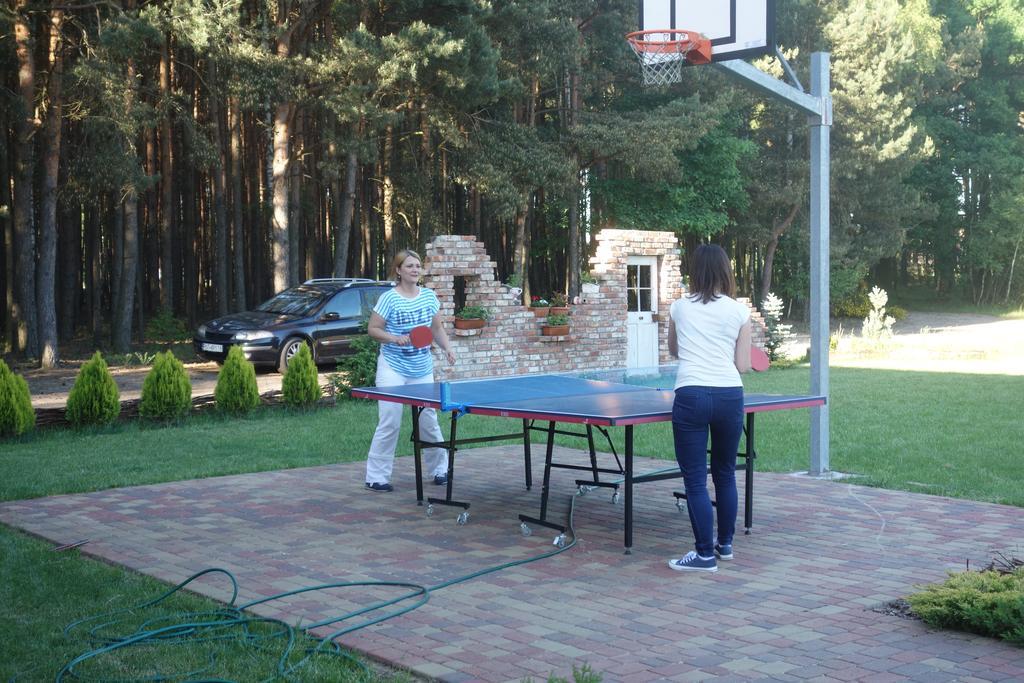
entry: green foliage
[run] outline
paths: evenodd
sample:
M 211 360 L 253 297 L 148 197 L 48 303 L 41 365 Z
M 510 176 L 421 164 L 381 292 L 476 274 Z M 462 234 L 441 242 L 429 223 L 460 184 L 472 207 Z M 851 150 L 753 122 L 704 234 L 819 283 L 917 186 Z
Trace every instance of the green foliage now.
M 186 321 L 174 317 L 173 312 L 163 309 L 147 320 L 145 336 L 146 340 L 152 342 L 163 342 L 182 341 L 191 339 L 191 335 Z
M 522 279 L 521 274 L 513 272 L 515 273 L 511 273 L 504 284 L 508 287 L 513 288 L 518 288 L 522 286 Z
M 183 365 L 171 352 L 169 351 L 157 355 L 153 365 L 143 382 L 141 401 L 139 411 L 142 417 L 163 420 L 172 420 L 186 415 L 191 407 L 191 384 L 187 373 Z
M 871 312 L 871 307 L 865 293 L 857 293 L 856 295 L 832 302 L 832 317 L 843 318 L 852 318 L 863 319 Z
M 557 326 L 569 324 L 569 316 L 563 313 L 549 314 L 546 319 L 546 324 L 550 326 Z
M 944 583 L 925 586 L 923 590 L 907 598 L 914 612 L 930 625 L 939 628 L 950 628 L 1002 639 L 1024 647 L 1024 566 L 1018 566 L 1014 571 L 1006 572 L 990 570 L 952 574 Z
M 230 348 L 224 363 L 219 372 L 215 392 L 215 401 L 218 409 L 225 412 L 235 414 L 244 414 L 258 406 L 260 402 L 260 398 L 253 364 L 244 357 L 244 353 L 240 346 L 235 345 Z
M 96 351 L 90 360 L 83 364 L 70 391 L 66 407 L 66 419 L 75 427 L 106 425 L 114 421 L 120 412 L 119 391 L 100 352 Z
M 282 393 L 284 402 L 288 405 L 293 407 L 304 408 L 312 406 L 321 398 L 322 394 L 318 379 L 317 369 L 312 357 L 308 344 L 303 342 L 297 352 L 288 363 L 282 382 Z
M 0 437 L 17 436 L 33 429 L 35 425 L 35 416 L 27 383 L 23 377 L 12 372 L 4 361 L 0 359 Z
M 567 300 L 565 294 L 559 292 L 555 292 L 550 297 L 550 305 L 553 307 L 563 307 L 567 306 Z
M 536 307 L 541 308 L 550 306 L 549 300 L 536 296 L 531 297 L 530 307 Z
M 464 306 L 459 312 L 455 314 L 455 317 L 463 320 L 478 319 L 489 320 L 491 317 L 491 311 L 485 307 L 477 305 L 470 306 Z
M 116 353 L 110 355 L 110 364 L 116 366 L 147 366 L 152 364 L 156 358 L 158 352 L 140 351 L 120 354 Z
M 366 387 L 375 385 L 379 343 L 365 334 L 354 337 L 351 342 L 352 354 L 344 357 L 339 361 L 337 367 L 340 372 L 331 374 L 331 383 L 338 394 L 347 396 L 353 387 Z
M 580 284 L 598 284 L 598 280 L 591 272 L 587 271 L 583 271 L 580 275 Z
M 887 307 L 887 312 L 894 320 L 899 321 L 906 319 L 908 312 L 905 308 L 897 305 L 892 305 Z

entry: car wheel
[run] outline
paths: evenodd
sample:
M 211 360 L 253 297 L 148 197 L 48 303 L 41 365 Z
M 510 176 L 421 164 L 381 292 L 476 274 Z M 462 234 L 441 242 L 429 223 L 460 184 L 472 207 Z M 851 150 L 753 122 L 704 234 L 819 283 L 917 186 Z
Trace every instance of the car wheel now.
M 302 338 L 294 337 L 286 340 L 281 348 L 277 370 L 281 373 L 285 372 L 289 361 L 291 360 L 298 351 L 304 341 Z

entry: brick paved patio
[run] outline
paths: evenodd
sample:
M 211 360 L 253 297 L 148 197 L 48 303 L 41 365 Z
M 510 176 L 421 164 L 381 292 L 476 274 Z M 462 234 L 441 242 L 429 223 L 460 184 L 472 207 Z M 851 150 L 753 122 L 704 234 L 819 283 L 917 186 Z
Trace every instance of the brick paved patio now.
M 997 550 L 1021 556 L 1024 509 L 763 473 L 756 475 L 754 533 L 735 540 L 736 559 L 713 574 L 687 575 L 668 570 L 664 562 L 690 546 L 687 517 L 676 510 L 671 494 L 680 480 L 638 486 L 634 554 L 622 554 L 621 508 L 600 490 L 575 499 L 576 545 L 561 554 L 434 591 L 422 608 L 341 638 L 343 644 L 424 677 L 450 681 L 513 681 L 571 675 L 573 667 L 587 664 L 607 681 L 698 680 L 1024 681 L 1024 650 L 973 635 L 937 631 L 879 609 L 925 582 L 941 580 L 946 571 L 985 565 Z M 456 509 L 437 509 L 431 518 L 416 504 L 411 460 L 399 460 L 394 494 L 364 492 L 362 463 L 206 479 L 0 504 L 0 521 L 61 544 L 88 538 L 83 552 L 174 583 L 213 565 L 231 570 L 240 581 L 240 602 L 318 583 L 367 580 L 403 581 L 432 586 L 484 568 L 553 551 L 553 532 L 538 528 L 529 538 L 520 534 L 517 513 L 536 514 L 540 487 L 526 493 L 522 484 L 521 448 L 509 446 L 460 452 L 456 497 L 473 502 L 468 525 L 456 525 Z M 305 624 L 347 611 L 386 593 L 339 591 L 304 595 L 262 606 L 258 612 Z M 574 474 L 555 473 L 552 518 L 566 518 Z M 225 582 L 203 579 L 193 587 L 217 599 L 227 597 Z M 668 463 L 637 458 L 637 472 L 665 467 Z

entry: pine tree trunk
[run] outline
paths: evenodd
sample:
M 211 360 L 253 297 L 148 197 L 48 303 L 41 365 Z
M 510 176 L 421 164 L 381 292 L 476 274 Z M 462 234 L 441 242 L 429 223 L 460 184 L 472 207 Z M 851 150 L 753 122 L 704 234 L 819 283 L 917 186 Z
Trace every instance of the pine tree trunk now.
M 171 98 L 172 67 L 169 53 L 170 34 L 164 36 L 161 51 L 159 69 L 159 77 L 161 102 L 165 109 L 160 121 L 160 187 L 161 191 L 160 204 L 160 232 L 161 256 L 160 279 L 160 303 L 165 310 L 173 312 L 174 308 L 176 270 L 174 266 L 174 255 L 175 247 L 173 230 L 174 200 L 172 129 L 171 110 L 170 106 Z
M 337 224 L 336 244 L 334 274 L 335 277 L 346 277 L 348 256 L 350 248 L 356 196 L 356 185 L 358 170 L 358 159 L 354 150 L 350 150 L 347 154 L 344 181 L 344 188 L 339 197 L 340 213 Z
M 226 177 L 226 160 L 222 132 L 222 111 L 217 90 L 218 78 L 215 61 L 208 59 L 208 83 L 214 90 L 208 100 L 213 141 L 217 162 L 211 173 L 213 182 L 214 234 L 215 248 L 213 269 L 215 294 L 218 316 L 227 315 L 229 308 L 230 295 L 228 281 L 228 231 L 225 195 Z
M 387 126 L 385 133 L 383 154 L 381 160 L 382 195 L 381 200 L 381 213 L 383 224 L 385 255 L 384 261 L 386 270 L 390 270 L 390 265 L 398 249 L 394 242 L 395 237 L 394 230 L 395 221 L 394 210 L 394 184 L 391 175 L 391 159 L 393 152 L 394 142 L 393 138 L 394 134 L 392 126 Z M 388 272 L 388 278 L 394 275 Z
M 34 162 L 32 137 L 36 127 L 34 108 L 35 90 L 35 67 L 31 31 L 27 14 L 27 0 L 16 0 L 14 20 L 15 45 L 18 64 L 18 109 L 15 113 L 15 167 L 13 177 L 13 201 L 15 297 L 11 312 L 12 323 L 16 326 L 15 349 L 31 357 L 38 355 L 38 335 L 35 287 L 35 249 L 35 228 L 33 218 L 33 180 Z
M 88 311 L 88 318 L 94 346 L 99 346 L 102 339 L 102 324 L 103 320 L 102 311 L 102 237 L 99 218 L 101 208 L 98 204 L 86 207 L 85 218 L 85 237 L 86 255 L 85 280 L 86 303 Z
M 761 289 L 758 294 L 763 299 L 771 290 L 774 255 L 778 246 L 780 238 L 791 225 L 796 216 L 798 209 L 798 205 L 793 205 L 785 219 L 780 223 L 774 226 L 769 239 L 765 247 L 764 264 L 762 272 L 761 285 Z
M 57 192 L 61 143 L 62 121 L 62 83 L 63 61 L 61 54 L 61 32 L 63 21 L 63 11 L 55 8 L 50 14 L 48 58 L 50 69 L 47 98 L 50 102 L 43 131 L 42 150 L 43 180 L 40 213 L 40 228 L 36 296 L 39 320 L 40 368 L 53 368 L 59 359 L 55 293 L 57 245 Z
M 135 306 L 134 301 L 137 284 L 138 244 L 138 196 L 132 188 L 118 210 L 123 211 L 123 253 L 119 291 L 119 299 L 114 314 L 113 334 L 112 343 L 116 353 L 126 353 L 130 350 L 131 340 L 132 318 Z M 134 73 L 134 68 L 129 65 L 129 71 Z
M 286 289 L 291 283 L 289 279 L 289 195 L 288 179 L 290 147 L 289 142 L 290 128 L 289 123 L 291 103 L 283 103 L 275 106 L 273 128 L 272 200 L 272 232 L 271 236 L 272 254 L 272 279 L 275 293 Z
M 238 99 L 233 97 L 228 100 L 231 167 L 232 217 L 232 233 L 234 284 L 233 290 L 235 310 L 246 310 L 245 246 L 243 216 L 242 169 L 241 114 Z

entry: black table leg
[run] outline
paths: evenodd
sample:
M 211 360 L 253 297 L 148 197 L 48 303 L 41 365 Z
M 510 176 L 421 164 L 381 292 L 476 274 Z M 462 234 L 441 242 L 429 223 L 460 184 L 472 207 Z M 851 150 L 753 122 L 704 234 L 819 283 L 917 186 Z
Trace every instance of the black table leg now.
M 633 425 L 625 425 L 625 527 L 624 534 L 625 554 L 631 554 L 632 541 L 633 511 Z
M 422 450 L 422 448 L 419 431 L 419 418 L 423 408 L 415 406 L 411 406 L 412 418 L 412 439 L 414 450 L 417 500 L 419 506 L 423 504 Z
M 754 422 L 755 414 L 752 412 L 747 414 L 746 425 L 745 492 L 744 519 L 745 535 L 751 534 L 753 509 L 753 481 L 756 453 L 754 443 Z
M 526 486 L 527 490 L 531 490 L 532 486 L 532 474 L 531 453 L 530 432 L 529 421 L 523 418 L 523 434 L 524 454 L 525 476 Z

